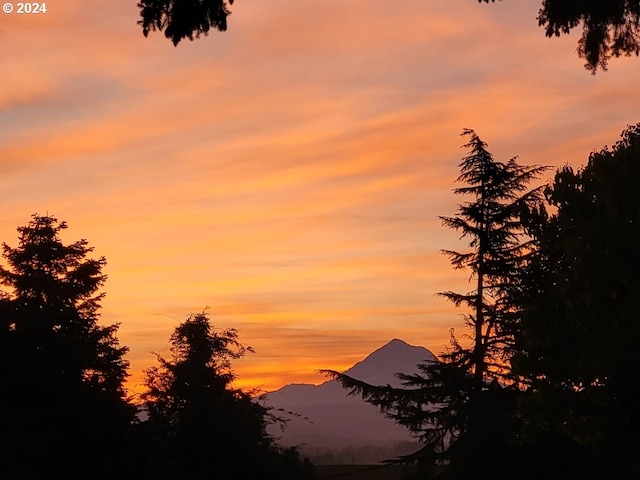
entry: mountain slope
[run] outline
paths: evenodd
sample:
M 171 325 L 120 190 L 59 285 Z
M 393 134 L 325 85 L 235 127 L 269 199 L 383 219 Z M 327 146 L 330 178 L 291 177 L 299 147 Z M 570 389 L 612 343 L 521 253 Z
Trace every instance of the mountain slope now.
M 301 444 L 316 447 L 339 447 L 363 445 L 386 445 L 412 439 L 407 431 L 388 419 L 375 408 L 365 402 L 359 397 L 347 395 L 348 390 L 343 389 L 334 379 L 317 386 L 308 384 L 291 384 L 266 395 L 266 403 L 278 409 L 277 413 L 288 420 L 287 427 L 283 433 L 274 427 L 271 431 L 284 445 Z M 398 372 L 410 374 L 419 372 L 416 364 L 435 360 L 435 356 L 426 348 L 410 345 L 400 339 L 394 339 L 369 355 L 343 373 L 371 384 L 400 387 L 401 383 L 396 376 Z

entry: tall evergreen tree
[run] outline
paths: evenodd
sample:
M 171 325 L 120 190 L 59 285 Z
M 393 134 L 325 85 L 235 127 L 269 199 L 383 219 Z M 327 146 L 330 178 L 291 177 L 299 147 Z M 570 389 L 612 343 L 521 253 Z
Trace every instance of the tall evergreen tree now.
M 310 465 L 300 461 L 295 450 L 280 451 L 266 432 L 269 411 L 245 392 L 231 386 L 235 377 L 230 362 L 241 357 L 251 348 L 246 348 L 239 342 L 236 329 L 216 331 L 205 313 L 191 316 L 176 328 L 171 337 L 171 361 L 158 356 L 159 366 L 147 370 L 146 384 L 147 390 L 142 396 L 150 419 L 142 425 L 149 437 L 155 440 L 156 464 L 159 469 L 154 476 L 169 479 L 199 479 L 207 475 L 223 480 L 241 478 L 246 480 L 280 478 L 293 480 L 311 478 L 312 472 Z
M 400 375 L 407 388 L 374 387 L 335 372 L 327 372 L 355 393 L 362 394 L 364 399 L 378 406 L 392 418 L 420 436 L 425 446 L 416 456 L 407 458 L 432 465 L 447 465 L 450 473 L 459 468 L 467 469 L 465 474 L 482 478 L 489 473 L 481 467 L 496 458 L 485 448 L 492 442 L 508 442 L 503 438 L 511 430 L 513 421 L 505 412 L 513 411 L 518 390 L 506 386 L 515 382 L 510 374 L 509 361 L 512 354 L 514 335 L 520 312 L 514 307 L 511 297 L 518 287 L 516 272 L 528 261 L 531 245 L 526 236 L 520 216 L 540 202 L 540 189 L 529 190 L 528 185 L 547 168 L 538 166 L 528 167 L 519 165 L 514 158 L 504 163 L 495 160 L 484 143 L 473 130 L 465 130 L 462 134 L 470 139 L 464 146 L 470 151 L 460 164 L 461 173 L 457 181 L 466 184 L 454 190 L 455 194 L 471 197 L 471 201 L 460 205 L 456 217 L 440 217 L 445 226 L 461 232 L 461 238 L 468 239 L 471 252 L 445 251 L 455 269 L 470 269 L 475 288 L 467 293 L 444 292 L 440 293 L 458 306 L 466 306 L 470 312 L 465 317 L 471 343 L 464 346 L 452 333 L 450 350 L 442 355 L 442 361 L 421 365 L 421 375 Z
M 98 292 L 106 278 L 102 271 L 106 260 L 86 258 L 92 250 L 84 240 L 65 245 L 60 238 L 60 232 L 68 226 L 54 217 L 33 215 L 28 225 L 18 228 L 19 242 L 15 248 L 3 243 L 3 253 L 7 266 L 0 267 L 0 282 L 10 289 L 3 303 L 3 319 L 0 336 L 3 384 L 0 437 L 0 472 L 8 478 L 79 478 L 83 476 L 105 478 L 119 471 L 128 430 L 134 413 L 126 400 L 123 382 L 126 378 L 128 363 L 124 358 L 127 349 L 119 345 L 116 335 L 117 325 L 102 326 L 98 323 L 100 302 L 104 294 Z
M 462 294 L 449 291 L 439 294 L 451 300 L 456 306 L 466 306 L 473 312 L 464 318 L 472 331 L 472 346 L 464 348 L 454 339 L 452 352 L 444 357 L 462 363 L 473 375 L 473 388 L 475 392 L 485 387 L 486 381 L 495 379 L 506 380 L 508 375 L 508 360 L 513 348 L 513 327 L 519 317 L 511 300 L 513 291 L 517 286 L 517 272 L 527 263 L 532 245 L 531 240 L 527 239 L 521 219 L 522 213 L 535 208 L 541 201 L 540 188 L 529 190 L 529 184 L 548 168 L 538 166 L 528 167 L 518 165 L 514 157 L 506 163 L 496 161 L 486 149 L 487 145 L 471 130 L 465 130 L 463 135 L 470 137 L 470 141 L 463 147 L 470 149 L 470 154 L 464 158 L 460 165 L 461 173 L 457 180 L 467 185 L 455 189 L 454 194 L 472 197 L 472 201 L 459 206 L 456 217 L 440 217 L 444 226 L 462 232 L 462 238 L 468 238 L 472 251 L 463 253 L 449 250 L 442 251 L 450 258 L 455 269 L 470 269 L 475 280 L 475 290 Z

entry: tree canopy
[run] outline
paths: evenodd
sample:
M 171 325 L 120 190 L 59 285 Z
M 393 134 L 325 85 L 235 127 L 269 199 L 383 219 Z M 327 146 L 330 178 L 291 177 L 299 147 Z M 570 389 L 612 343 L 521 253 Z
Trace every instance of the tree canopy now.
M 67 245 L 60 238 L 60 232 L 68 226 L 52 216 L 33 215 L 28 225 L 18 228 L 19 238 L 17 248 L 3 243 L 3 255 L 8 267 L 0 267 L 0 282 L 10 289 L 2 300 L 2 331 L 0 335 L 0 368 L 3 384 L 0 413 L 1 433 L 0 472 L 10 478 L 68 478 L 82 476 L 84 470 L 95 471 L 94 478 L 107 478 L 122 470 L 130 426 L 134 413 L 126 398 L 124 386 L 128 365 L 124 357 L 127 349 L 119 345 L 116 335 L 117 325 L 100 326 L 98 311 L 103 294 L 98 292 L 107 277 L 101 272 L 106 262 L 104 258 L 87 258 L 92 249 L 84 239 Z
M 293 480 L 311 478 L 312 472 L 309 465 L 301 461 L 294 449 L 280 450 L 266 432 L 269 410 L 245 392 L 232 386 L 235 376 L 231 367 L 231 362 L 242 357 L 251 348 L 241 345 L 235 329 L 216 330 L 205 313 L 192 315 L 175 329 L 170 339 L 172 359 L 168 360 L 158 356 L 159 366 L 146 370 L 146 391 L 143 398 L 149 417 L 145 427 L 156 443 L 159 470 L 153 476 L 169 479 L 200 479 L 204 475 L 212 475 L 219 479 L 256 479 L 287 478 Z
M 557 37 L 563 34 L 568 34 L 582 24 L 582 35 L 578 41 L 577 54 L 586 61 L 585 68 L 594 73 L 599 69 L 606 70 L 610 59 L 614 57 L 636 55 L 640 54 L 640 3 L 634 0 L 543 0 L 537 19 L 540 26 L 544 28 L 547 37 Z M 233 4 L 233 0 L 140 0 L 139 5 L 141 19 L 138 23 L 146 37 L 150 31 L 164 31 L 165 35 L 175 46 L 185 38 L 192 40 L 208 34 L 210 30 L 227 31 L 227 18 L 230 13 L 229 6 Z M 479 3 L 495 3 L 495 0 L 478 0 Z
M 582 34 L 578 41 L 577 54 L 586 61 L 585 67 L 594 74 L 599 68 L 606 71 L 610 58 L 615 57 L 635 55 L 640 55 L 640 2 L 633 0 L 544 0 L 538 16 L 539 25 L 545 28 L 547 37 L 559 36 L 563 34 L 568 34 L 575 28 L 582 24 Z
M 230 13 L 228 6 L 233 4 L 233 0 L 193 0 L 140 0 L 138 5 L 142 19 L 137 23 L 142 26 L 144 36 L 148 36 L 150 31 L 164 31 L 165 36 L 172 41 L 175 46 L 182 40 L 186 38 L 193 40 L 207 34 L 211 30 L 227 31 L 227 18 Z
M 303 480 L 314 477 L 311 465 L 299 457 L 297 449 L 281 449 L 266 432 L 266 425 L 273 417 L 269 410 L 248 393 L 233 387 L 234 374 L 231 363 L 252 349 L 242 346 L 234 329 L 218 330 L 213 327 L 204 313 L 191 316 L 176 328 L 170 339 L 172 357 L 169 361 L 158 356 L 159 366 L 148 369 L 142 411 L 130 403 L 124 383 L 129 365 L 125 358 L 127 347 L 120 346 L 116 334 L 119 326 L 99 324 L 100 302 L 104 295 L 100 290 L 106 279 L 103 270 L 105 258 L 89 258 L 92 249 L 84 239 L 68 244 L 62 241 L 61 233 L 68 225 L 52 216 L 33 215 L 27 226 L 19 227 L 18 247 L 2 244 L 6 266 L 0 266 L 0 282 L 8 289 L 0 292 L 0 477 L 13 479 L 56 478 L 156 478 L 170 480 L 197 479 L 212 475 L 220 479 L 276 479 Z
M 640 335 L 640 281 L 635 260 L 640 228 L 640 124 L 626 128 L 617 144 L 592 153 L 585 167 L 576 171 L 568 166 L 561 168 L 546 193 L 553 214 L 541 213 L 538 223 L 540 227 L 535 235 L 538 245 L 535 261 L 530 263 L 524 292 L 527 299 L 522 330 L 518 339 L 519 353 L 515 362 L 518 373 L 528 378 L 533 396 L 527 403 L 528 417 L 537 429 L 568 438 L 587 449 L 601 469 L 608 471 L 611 478 L 636 478 L 640 468 L 637 456 L 640 440 L 637 430 L 640 423 L 640 397 L 637 386 L 640 381 L 640 371 L 636 351 Z

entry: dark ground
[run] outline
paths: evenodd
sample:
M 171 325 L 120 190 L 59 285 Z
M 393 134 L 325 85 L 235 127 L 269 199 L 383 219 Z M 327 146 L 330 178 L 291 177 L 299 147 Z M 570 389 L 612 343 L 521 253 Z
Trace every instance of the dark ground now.
M 315 470 L 318 480 L 327 480 L 331 479 L 344 480 L 401 480 L 403 471 L 406 467 L 395 465 L 316 465 Z

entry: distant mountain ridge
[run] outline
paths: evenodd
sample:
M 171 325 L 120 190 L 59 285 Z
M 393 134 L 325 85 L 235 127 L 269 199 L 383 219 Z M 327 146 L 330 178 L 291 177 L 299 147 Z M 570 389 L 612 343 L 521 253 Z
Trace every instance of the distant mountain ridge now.
M 317 386 L 309 384 L 295 384 L 287 385 L 276 391 L 268 393 L 265 397 L 265 403 L 280 411 L 276 412 L 289 420 L 284 433 L 274 426 L 270 433 L 279 438 L 280 443 L 287 445 L 303 444 L 317 448 L 328 447 L 332 448 L 371 445 L 386 445 L 413 440 L 407 430 L 399 426 L 379 412 L 377 408 L 370 405 L 357 396 L 348 396 L 348 390 L 342 388 L 334 379 Z M 402 340 L 393 339 L 344 372 L 347 375 L 374 385 L 389 385 L 401 388 L 401 381 L 396 377 L 397 373 L 413 374 L 420 372 L 416 364 L 437 359 L 429 350 L 423 347 L 410 345 Z

